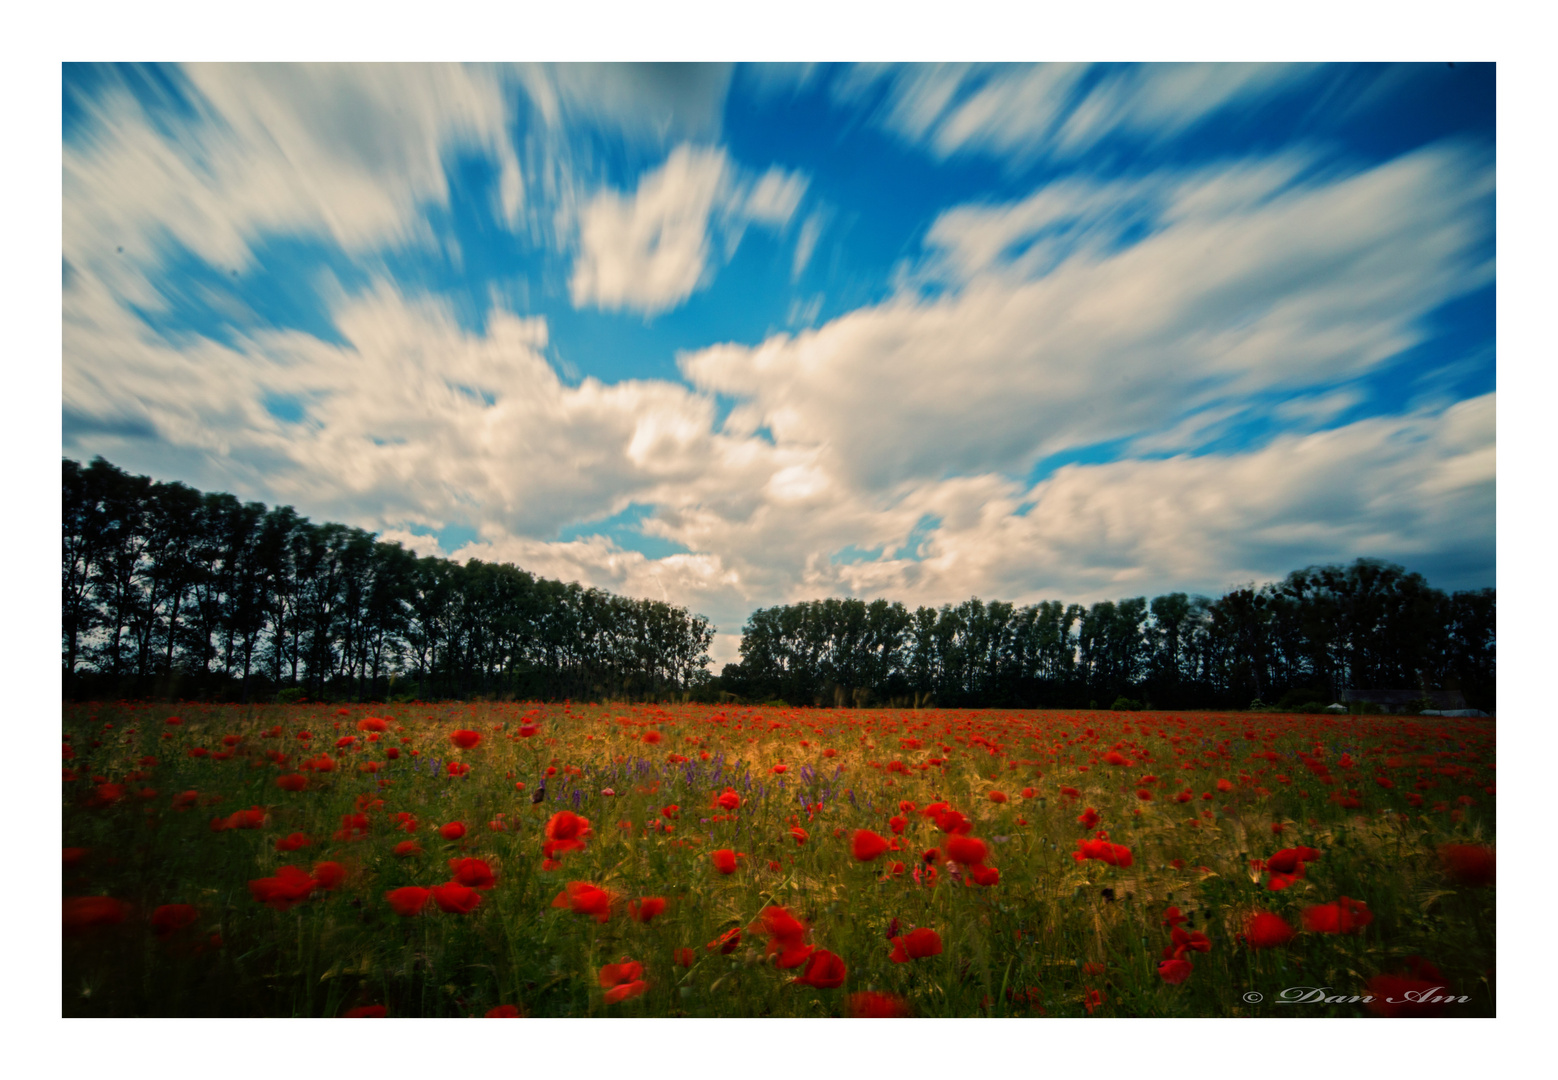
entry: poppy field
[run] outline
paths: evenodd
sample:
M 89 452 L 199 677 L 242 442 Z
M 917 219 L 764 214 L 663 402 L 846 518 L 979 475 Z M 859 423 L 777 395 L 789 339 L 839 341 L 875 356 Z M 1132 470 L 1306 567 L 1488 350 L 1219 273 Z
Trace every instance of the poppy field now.
M 125 703 L 66 704 L 63 723 L 63 1014 L 67 1016 L 640 1017 L 1494 1016 L 1494 721 L 1464 718 L 1094 711 L 834 710 L 739 706 L 488 703 L 251 706 Z

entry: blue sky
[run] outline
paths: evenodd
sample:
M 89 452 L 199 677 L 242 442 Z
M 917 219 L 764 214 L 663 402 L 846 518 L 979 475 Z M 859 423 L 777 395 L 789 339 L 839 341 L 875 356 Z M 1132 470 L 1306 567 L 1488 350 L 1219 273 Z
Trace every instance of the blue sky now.
M 65 66 L 63 84 L 63 452 L 367 527 L 425 553 L 512 561 L 540 573 L 689 605 L 717 622 L 716 657 L 730 659 L 752 607 L 826 595 L 887 596 L 918 604 L 982 598 L 1092 600 L 1181 589 L 1212 592 L 1316 562 L 1390 557 L 1449 589 L 1492 585 L 1495 565 L 1494 72 L 1490 64 L 1397 65 L 194 67 Z

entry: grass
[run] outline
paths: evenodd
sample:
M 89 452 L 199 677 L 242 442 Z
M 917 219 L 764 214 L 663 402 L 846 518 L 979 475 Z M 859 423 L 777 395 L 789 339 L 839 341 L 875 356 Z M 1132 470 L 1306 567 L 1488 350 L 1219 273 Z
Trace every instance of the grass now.
M 66 897 L 111 896 L 126 906 L 63 939 L 65 1016 L 332 1016 L 379 1005 L 391 1016 L 478 1016 L 506 1004 L 532 1016 L 843 1016 L 859 991 L 892 993 L 916 1016 L 1367 1016 L 1365 1003 L 1280 1003 L 1282 989 L 1320 986 L 1347 997 L 1420 956 L 1438 967 L 1445 992 L 1470 998 L 1442 1008 L 1446 1015 L 1494 1015 L 1493 889 L 1448 879 L 1437 851 L 1444 843 L 1493 844 L 1494 725 L 1490 720 L 1217 714 L 869 710 L 510 704 L 228 706 L 103 703 L 65 706 L 64 844 L 85 851 L 63 872 Z M 707 947 L 733 928 L 747 930 L 767 905 L 784 906 L 810 926 L 809 943 L 842 957 L 848 977 L 837 990 L 795 983 L 750 931 L 731 953 Z M 395 915 L 384 893 L 449 881 L 452 857 L 484 858 L 498 879 L 471 914 Z M 949 838 L 921 810 L 939 800 L 968 816 L 1000 876 L 995 886 L 963 885 L 945 861 L 920 861 Z M 306 871 L 326 859 L 346 866 L 347 880 L 284 911 L 257 902 L 248 884 L 290 864 Z M 1171 904 L 1211 943 L 1179 986 L 1160 978 Z M 1303 932 L 1303 911 L 1343 896 L 1366 902 L 1373 920 L 1356 933 Z M 542 866 L 546 822 L 561 809 L 588 817 L 593 835 L 552 870 Z M 605 923 L 552 906 L 568 881 L 589 881 L 620 897 Z M 596 973 L 625 957 L 643 964 L 644 994 L 608 1006 Z M 1301 932 L 1286 946 L 1255 949 L 1240 938 L 1250 912 L 1273 911 Z M 1303 844 L 1322 852 L 1280 892 L 1251 862 Z M 931 927 L 941 936 L 942 954 L 893 964 L 889 928 Z M 1129 867 L 1073 858 L 1079 843 L 1101 829 L 1132 852 Z M 902 850 L 859 863 L 849 845 L 857 828 L 898 840 Z M 194 906 L 195 922 L 164 937 L 151 932 L 151 913 L 173 903 Z M 292 793 L 275 782 L 324 752 L 339 764 Z M 668 908 L 647 925 L 628 917 L 626 900 L 660 896 Z M 262 827 L 214 830 L 212 822 L 255 805 L 265 812 Z M 366 836 L 335 840 L 345 815 L 367 814 Z M 720 848 L 742 853 L 735 874 L 717 873 L 710 854 Z M 283 854 L 275 841 L 300 831 L 312 846 Z M 462 751 L 449 738 L 456 729 L 479 732 L 480 744 Z M 742 801 L 733 813 L 712 804 L 729 785 Z M 389 721 L 375 742 L 358 725 L 367 716 Z M 468 833 L 448 841 L 436 830 L 458 820 Z M 401 859 L 393 848 L 409 838 L 424 852 Z M 1101 815 L 1091 831 L 1076 821 L 1087 806 Z

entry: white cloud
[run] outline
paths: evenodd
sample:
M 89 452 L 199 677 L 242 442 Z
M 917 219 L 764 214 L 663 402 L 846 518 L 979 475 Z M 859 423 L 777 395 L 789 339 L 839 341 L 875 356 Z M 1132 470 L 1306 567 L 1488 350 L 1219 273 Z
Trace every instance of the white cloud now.
M 832 92 L 843 102 L 857 102 L 886 85 L 887 95 L 875 118 L 882 126 L 940 158 L 974 152 L 1015 160 L 1074 157 L 1114 134 L 1125 134 L 1149 145 L 1160 143 L 1236 105 L 1246 109 L 1298 84 L 1313 68 L 1301 64 L 1157 64 L 1098 70 L 1076 64 L 1006 65 L 972 64 L 860 65 L 835 81 Z
M 1016 473 L 1059 449 L 1151 433 L 1164 423 L 1226 399 L 1328 386 L 1363 373 L 1420 339 L 1419 321 L 1436 306 L 1488 280 L 1492 267 L 1481 261 L 1491 177 L 1485 167 L 1441 146 L 1364 171 L 1284 187 L 1285 170 L 1270 170 L 1262 197 L 1251 198 L 1250 170 L 1239 166 L 1162 182 L 1149 193 L 1158 209 L 1147 237 L 1125 248 L 1089 244 L 1034 263 L 998 255 L 1059 218 L 1049 205 L 950 210 L 930 231 L 931 244 L 941 246 L 928 270 L 950 286 L 930 299 L 908 293 L 793 336 L 779 335 L 756 347 L 722 345 L 681 358 L 682 371 L 698 388 L 742 399 L 781 445 L 816 448 L 834 471 L 876 490 L 910 479 L 995 469 Z M 1111 233 L 1114 199 L 1071 190 L 1050 201 L 1084 220 L 1072 231 Z
M 506 133 L 510 110 L 500 73 L 488 68 L 432 65 L 188 65 L 169 76 L 182 87 L 188 110 L 143 107 L 121 81 L 81 103 L 85 115 L 77 132 L 63 147 L 64 256 L 72 265 L 90 266 L 136 303 L 157 307 L 162 302 L 137 271 L 158 263 L 170 240 L 222 269 L 247 266 L 251 242 L 265 233 L 324 235 L 354 254 L 423 238 L 420 208 L 449 199 L 442 160 L 457 147 L 484 151 L 499 165 L 501 208 L 511 221 L 521 213 L 524 188 L 515 151 Z
M 717 226 L 723 235 L 725 259 L 731 256 L 749 222 L 781 228 L 792 218 L 808 184 L 806 177 L 774 167 L 754 182 L 742 178 L 723 149 L 678 146 L 660 167 L 642 177 L 632 197 L 603 188 L 579 212 L 579 249 L 570 281 L 570 296 L 575 307 L 593 305 L 610 310 L 628 308 L 652 314 L 675 307 L 711 279 L 711 232 Z
M 809 263 L 821 234 L 823 223 L 821 212 L 813 212 L 802 224 L 797 239 L 792 262 L 792 281 L 797 281 Z

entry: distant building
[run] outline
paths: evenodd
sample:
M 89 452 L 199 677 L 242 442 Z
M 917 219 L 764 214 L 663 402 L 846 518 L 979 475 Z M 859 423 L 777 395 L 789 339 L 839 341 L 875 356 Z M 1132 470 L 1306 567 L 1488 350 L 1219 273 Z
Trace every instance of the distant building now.
M 1468 706 L 1460 690 L 1442 690 L 1379 688 L 1358 688 L 1345 691 L 1344 697 L 1348 704 L 1371 703 L 1392 712 L 1399 712 L 1426 701 L 1427 707 L 1436 710 L 1464 710 Z

